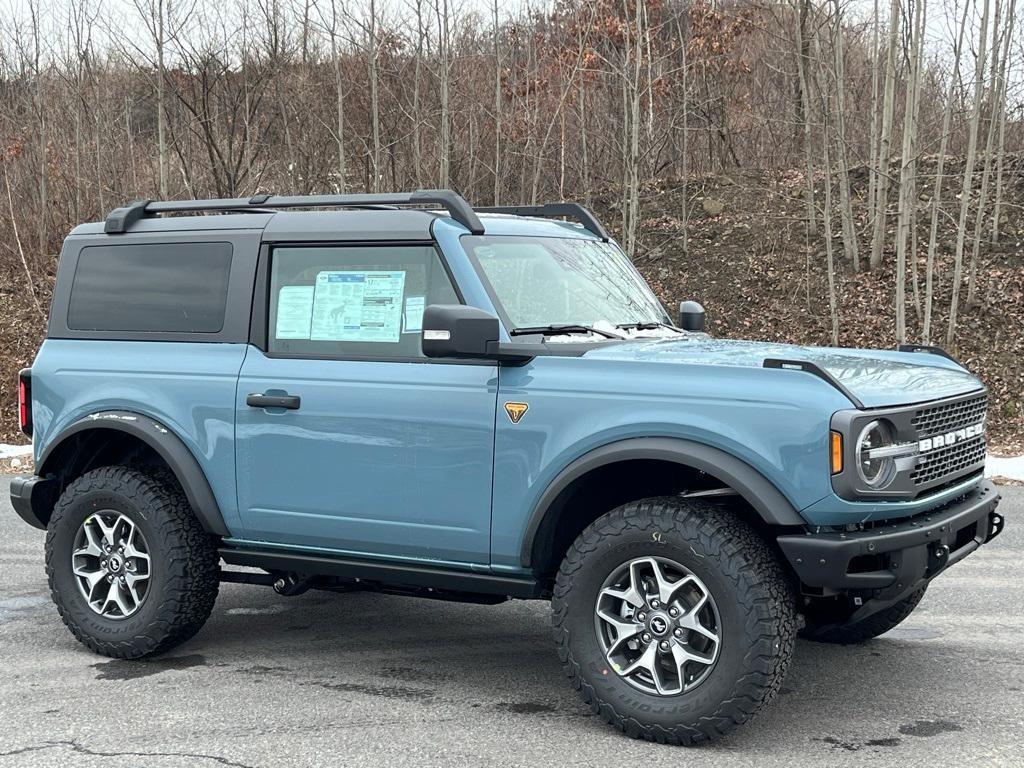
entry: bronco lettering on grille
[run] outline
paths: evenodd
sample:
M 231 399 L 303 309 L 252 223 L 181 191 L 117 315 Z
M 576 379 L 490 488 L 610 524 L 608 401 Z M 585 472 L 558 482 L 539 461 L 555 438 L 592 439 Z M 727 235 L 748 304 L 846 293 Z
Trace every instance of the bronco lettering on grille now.
M 940 435 L 939 435 L 919 441 L 918 447 L 920 452 L 924 453 L 941 448 L 949 446 L 980 436 L 984 436 L 985 430 L 985 423 L 983 421 L 976 424 Z

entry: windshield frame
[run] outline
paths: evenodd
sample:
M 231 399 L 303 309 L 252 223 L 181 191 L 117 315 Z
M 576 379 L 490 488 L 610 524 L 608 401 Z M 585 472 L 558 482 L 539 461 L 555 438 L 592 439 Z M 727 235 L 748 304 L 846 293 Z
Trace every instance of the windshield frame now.
M 511 342 L 520 342 L 526 336 L 516 336 L 510 333 L 518 327 L 511 320 L 500 297 L 495 289 L 475 252 L 474 248 L 463 242 L 463 238 L 472 237 L 476 240 L 491 239 L 498 241 L 523 240 L 576 240 L 608 246 L 616 251 L 626 269 L 630 271 L 637 282 L 651 294 L 663 316 L 659 321 L 671 326 L 672 320 L 661 301 L 633 263 L 613 240 L 606 241 L 597 238 L 554 235 L 497 234 L 493 235 L 464 235 L 459 238 L 460 244 L 500 319 L 505 333 Z M 593 343 L 620 341 L 601 337 Z M 532 323 L 528 327 L 545 323 Z

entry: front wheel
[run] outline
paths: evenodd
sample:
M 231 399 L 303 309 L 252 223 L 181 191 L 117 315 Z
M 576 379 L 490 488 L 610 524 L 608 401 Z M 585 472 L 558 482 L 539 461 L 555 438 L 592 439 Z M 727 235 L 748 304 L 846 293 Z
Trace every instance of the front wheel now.
M 629 503 L 606 514 L 589 526 L 571 546 L 557 576 L 553 600 L 553 632 L 564 670 L 593 712 L 630 736 L 666 743 L 690 745 L 718 738 L 748 719 L 778 692 L 791 657 L 797 628 L 796 597 L 788 580 L 770 549 L 750 527 L 729 512 L 704 502 L 668 497 Z

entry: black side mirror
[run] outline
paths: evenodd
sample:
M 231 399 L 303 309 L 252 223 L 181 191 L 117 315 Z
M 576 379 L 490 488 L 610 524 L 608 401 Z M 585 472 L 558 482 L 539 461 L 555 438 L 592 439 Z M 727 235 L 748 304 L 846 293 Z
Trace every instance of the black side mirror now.
M 690 331 L 703 332 L 705 328 L 706 317 L 704 308 L 701 304 L 695 301 L 684 301 L 680 303 L 679 312 L 679 327 L 685 330 Z
M 426 357 L 469 358 L 492 358 L 499 339 L 499 319 L 478 308 L 462 305 L 429 305 L 424 309 L 422 321 L 422 351 Z

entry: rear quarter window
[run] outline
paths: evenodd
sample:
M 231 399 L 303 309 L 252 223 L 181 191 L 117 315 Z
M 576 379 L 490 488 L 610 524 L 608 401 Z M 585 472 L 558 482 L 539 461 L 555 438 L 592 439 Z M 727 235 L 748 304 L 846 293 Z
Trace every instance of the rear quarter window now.
M 67 320 L 68 328 L 73 330 L 172 333 L 219 333 L 224 326 L 232 255 L 231 243 L 182 243 L 178 244 L 134 244 L 86 247 L 80 252 L 72 285 Z

